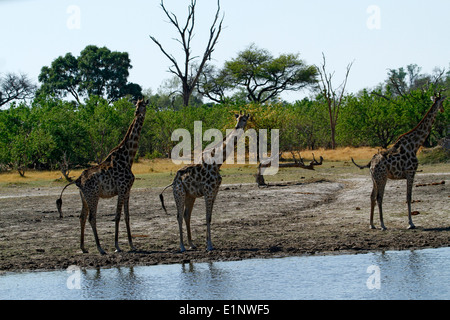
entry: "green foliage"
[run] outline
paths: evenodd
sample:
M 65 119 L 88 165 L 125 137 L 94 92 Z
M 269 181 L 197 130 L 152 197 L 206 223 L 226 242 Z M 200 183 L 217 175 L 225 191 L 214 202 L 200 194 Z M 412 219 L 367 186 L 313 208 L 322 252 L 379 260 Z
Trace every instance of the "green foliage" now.
M 8 109 L 0 109 L 0 170 L 14 169 L 25 175 L 26 168 L 49 169 L 59 168 L 64 161 L 70 168 L 101 162 L 114 147 L 121 142 L 134 116 L 135 105 L 126 98 L 120 98 L 127 83 L 117 78 L 127 74 L 129 60 L 125 54 L 111 52 L 105 48 L 88 46 L 77 59 L 70 54 L 56 59 L 50 68 L 45 66 L 41 74 L 43 84 L 32 102 L 11 103 Z M 141 135 L 137 157 L 153 158 L 170 156 L 172 149 L 179 141 L 171 141 L 172 132 L 180 128 L 187 129 L 193 138 L 195 121 L 202 121 L 202 133 L 211 128 L 220 129 L 224 137 L 228 128 L 233 128 L 235 124 L 234 114 L 241 111 L 252 114 L 246 129 L 268 129 L 270 144 L 270 129 L 280 129 L 280 151 L 323 148 L 330 148 L 330 129 L 327 103 L 323 94 L 293 103 L 270 99 L 266 103 L 248 102 L 247 93 L 242 91 L 232 99 L 225 99 L 219 104 L 204 104 L 192 94 L 190 107 L 185 107 L 181 98 L 174 95 L 170 84 L 169 92 L 160 92 L 156 95 L 147 94 L 150 101 Z M 344 96 L 336 129 L 336 142 L 341 146 L 371 146 L 387 148 L 398 136 L 414 128 L 430 108 L 432 95 L 439 91 L 449 97 L 450 71 L 437 77 L 419 74 L 420 68 L 412 64 L 405 69 L 390 70 L 386 83 L 372 91 L 364 90 L 355 95 L 349 94 Z M 247 52 L 242 52 L 238 58 L 230 61 L 230 70 L 238 77 L 254 72 L 262 76 L 274 76 L 278 70 L 296 61 L 297 56 L 283 55 L 275 59 L 266 51 L 251 47 Z M 439 140 L 448 135 L 450 119 L 450 98 L 444 101 L 444 113 L 439 113 L 425 146 L 435 146 Z M 431 156 L 432 160 L 448 159 L 448 154 L 438 153 Z M 76 102 L 63 99 L 67 94 L 84 97 Z M 98 66 L 99 59 L 103 65 L 97 72 L 88 66 Z M 113 64 L 119 64 L 115 70 L 109 70 Z M 203 141 L 203 148 L 211 142 Z
M 380 96 L 363 91 L 359 98 L 350 96 L 346 98 L 346 102 L 341 114 L 340 121 L 337 126 L 338 140 L 341 144 L 358 146 L 363 145 L 387 147 L 397 137 L 405 130 L 405 126 L 404 108 L 397 104 L 391 102 Z
M 23 103 L 17 105 L 13 103 L 9 109 L 0 111 L 0 168 L 14 168 L 22 171 L 28 168 L 38 168 L 42 169 L 57 168 L 65 156 L 72 168 L 77 165 L 84 166 L 102 161 L 111 149 L 115 147 L 123 138 L 134 116 L 134 104 L 123 98 L 110 105 L 104 98 L 92 96 L 79 106 L 75 103 L 50 97 L 44 98 L 40 96 L 29 106 Z M 151 158 L 170 155 L 172 149 L 179 141 L 171 141 L 172 132 L 179 128 L 187 129 L 193 138 L 195 121 L 202 121 L 202 133 L 211 128 L 218 128 L 225 137 L 227 128 L 233 128 L 235 124 L 234 114 L 242 111 L 251 114 L 251 119 L 247 127 L 257 130 L 268 129 L 270 143 L 270 129 L 280 129 L 280 151 L 307 149 L 326 148 L 330 146 L 328 116 L 326 103 L 320 95 L 313 100 L 305 99 L 292 104 L 279 102 L 262 104 L 258 103 L 241 104 L 233 103 L 192 107 L 182 107 L 178 110 L 171 108 L 160 109 L 149 104 L 141 136 L 137 156 Z M 337 142 L 342 146 L 377 146 L 386 147 L 394 142 L 399 135 L 415 127 L 431 105 L 430 97 L 422 92 L 412 92 L 411 101 L 400 96 L 392 97 L 388 91 L 383 93 L 363 91 L 358 96 L 350 95 L 345 97 L 337 130 Z M 432 146 L 445 135 L 450 116 L 450 107 L 447 99 L 444 105 L 445 112 L 438 115 L 428 142 Z M 211 142 L 203 140 L 203 148 Z
M 317 71 L 315 67 L 306 65 L 305 62 L 300 59 L 298 54 L 282 54 L 278 57 L 273 57 L 271 53 L 267 50 L 258 48 L 253 44 L 246 49 L 239 53 L 237 57 L 225 62 L 224 68 L 218 71 L 210 66 L 204 70 L 203 76 L 200 80 L 199 87 L 200 92 L 214 101 L 224 103 L 227 99 L 226 92 L 238 89 L 245 92 L 247 101 L 262 103 L 273 100 L 283 91 L 296 91 L 316 82 Z
M 284 126 L 283 135 L 287 136 L 280 140 L 283 144 L 280 146 L 282 150 L 307 149 L 315 149 L 319 147 L 328 147 L 329 145 L 330 128 L 328 122 L 328 114 L 326 104 L 319 101 L 313 101 L 306 99 L 296 102 L 295 104 L 286 106 L 286 111 L 288 114 L 283 122 Z
M 32 109 L 34 115 L 33 122 L 38 125 L 51 137 L 54 142 L 54 147 L 48 150 L 49 154 L 49 159 L 47 167 L 54 167 L 66 155 L 67 160 L 71 163 L 79 164 L 85 166 L 89 161 L 89 144 L 82 138 L 86 136 L 86 127 L 80 119 L 78 109 L 74 103 L 57 99 L 40 97 L 33 102 Z
M 86 166 L 90 162 L 99 162 L 106 156 L 108 152 L 120 142 L 133 118 L 134 114 L 134 105 L 123 98 L 110 105 L 105 99 L 93 95 L 83 104 L 77 107 L 74 103 L 40 95 L 29 107 L 23 103 L 17 105 L 13 104 L 8 110 L 0 110 L 0 168 L 14 168 L 22 172 L 27 168 L 49 169 L 58 167 L 64 157 L 72 167 L 76 165 Z
M 60 98 L 66 97 L 69 93 L 78 103 L 81 103 L 81 98 L 93 95 L 104 97 L 110 102 L 115 101 L 130 94 L 134 99 L 138 99 L 142 94 L 142 89 L 139 85 L 126 81 L 129 75 L 129 71 L 132 67 L 127 53 L 112 51 L 105 47 L 100 48 L 96 46 L 90 45 L 80 52 L 80 56 L 76 58 L 70 53 L 59 57 L 54 60 L 50 67 L 44 65 L 38 78 L 42 84 L 37 94 L 49 95 L 50 94 Z
M 134 116 L 134 108 L 133 104 L 124 99 L 118 100 L 111 105 L 103 98 L 96 96 L 91 96 L 84 104 L 79 106 L 78 113 L 78 118 L 82 123 L 85 134 L 83 138 L 89 143 L 89 160 L 99 163 L 106 157 L 110 150 L 118 144 L 125 134 Z
M 55 143 L 50 134 L 44 130 L 40 121 L 36 121 L 36 115 L 33 109 L 28 108 L 25 104 L 21 103 L 17 107 L 14 103 L 8 110 L 1 112 L 0 121 L 1 121 L 0 152 L 0 158 L 3 166 L 9 165 L 23 175 L 26 169 L 31 166 L 38 167 L 41 165 L 46 165 L 49 161 L 51 151 L 55 145 Z

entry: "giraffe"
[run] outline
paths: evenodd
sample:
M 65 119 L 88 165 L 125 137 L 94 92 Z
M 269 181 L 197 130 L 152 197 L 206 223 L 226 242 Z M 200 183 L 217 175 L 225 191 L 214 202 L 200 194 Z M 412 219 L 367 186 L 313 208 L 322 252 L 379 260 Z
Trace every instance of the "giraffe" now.
M 147 101 L 141 99 L 136 102 L 135 116 L 125 136 L 119 145 L 112 149 L 104 161 L 97 165 L 83 171 L 79 178 L 64 187 L 59 198 L 56 202 L 60 218 L 62 218 L 62 195 L 65 189 L 70 185 L 75 183 L 79 189 L 82 202 L 82 207 L 80 217 L 81 230 L 80 247 L 83 253 L 87 253 L 84 244 L 84 232 L 86 220 L 89 212 L 89 222 L 93 231 L 97 248 L 101 255 L 106 253 L 101 247 L 96 226 L 96 215 L 98 202 L 99 198 L 110 198 L 118 195 L 118 198 L 115 219 L 115 243 L 116 253 L 121 251 L 118 242 L 118 233 L 122 207 L 124 207 L 125 217 L 128 239 L 131 250 L 135 250 L 132 241 L 129 219 L 129 203 L 130 191 L 135 179 L 131 169 L 138 147 L 138 143 L 146 112 Z
M 352 157 L 352 162 L 361 169 L 369 168 L 373 183 L 373 187 L 371 195 L 370 228 L 375 229 L 373 219 L 375 203 L 377 202 L 379 211 L 381 230 L 386 230 L 383 220 L 382 207 L 383 196 L 387 179 L 406 179 L 407 183 L 407 201 L 409 225 L 408 229 L 415 229 L 412 219 L 411 212 L 412 189 L 415 173 L 418 166 L 418 160 L 416 156 L 417 151 L 424 142 L 430 132 L 438 111 L 444 112 L 443 101 L 447 98 L 438 96 L 433 99 L 433 103 L 430 109 L 416 127 L 400 136 L 392 147 L 386 150 L 376 153 L 367 165 L 363 166 L 357 165 Z
M 186 251 L 184 244 L 182 227 L 184 218 L 186 225 L 188 242 L 191 249 L 197 249 L 192 240 L 190 226 L 190 220 L 192 211 L 196 198 L 204 197 L 206 208 L 206 218 L 207 230 L 206 234 L 207 242 L 207 251 L 214 250 L 211 239 L 211 231 L 210 227 L 213 207 L 222 179 L 219 171 L 222 163 L 226 160 L 227 148 L 232 145 L 230 142 L 235 138 L 238 140 L 243 133 L 243 130 L 247 123 L 249 115 L 240 114 L 235 115 L 237 123 L 234 129 L 218 144 L 213 147 L 203 151 L 202 156 L 201 163 L 188 165 L 178 170 L 176 175 L 172 183 L 164 188 L 160 195 L 160 198 L 163 209 L 168 213 L 164 205 L 163 193 L 167 188 L 172 187 L 177 209 L 177 218 L 179 227 L 180 241 L 180 252 Z M 209 161 L 208 156 L 214 156 L 216 150 L 222 151 L 222 161 Z M 207 151 L 211 154 L 206 154 Z

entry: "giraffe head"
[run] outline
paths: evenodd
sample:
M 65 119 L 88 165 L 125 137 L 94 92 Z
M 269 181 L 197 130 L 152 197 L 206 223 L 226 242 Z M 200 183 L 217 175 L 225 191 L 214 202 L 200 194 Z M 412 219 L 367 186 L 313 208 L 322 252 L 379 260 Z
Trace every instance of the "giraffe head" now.
M 146 110 L 146 106 L 147 106 L 149 102 L 148 100 L 146 101 L 142 98 L 143 99 L 139 99 L 136 104 L 135 116 L 142 115 L 140 116 L 145 116 Z
M 442 114 L 444 111 L 443 103 L 446 98 L 446 96 L 441 96 L 439 93 L 438 95 L 432 98 L 434 104 L 438 104 L 438 105 L 439 110 Z
M 236 120 L 237 120 L 236 129 L 242 129 L 246 126 L 248 119 L 249 121 L 250 115 L 251 114 L 246 114 L 246 115 L 240 112 L 239 114 L 235 114 Z

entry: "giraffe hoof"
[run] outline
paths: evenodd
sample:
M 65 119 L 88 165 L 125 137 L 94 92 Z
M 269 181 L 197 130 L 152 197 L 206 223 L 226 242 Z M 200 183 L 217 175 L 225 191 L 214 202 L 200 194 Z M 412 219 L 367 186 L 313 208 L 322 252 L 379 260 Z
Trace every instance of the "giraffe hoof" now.
M 84 252 L 85 254 L 90 252 L 84 248 L 81 248 L 83 254 Z
M 415 229 L 416 228 L 415 225 L 410 225 L 409 224 L 408 229 Z

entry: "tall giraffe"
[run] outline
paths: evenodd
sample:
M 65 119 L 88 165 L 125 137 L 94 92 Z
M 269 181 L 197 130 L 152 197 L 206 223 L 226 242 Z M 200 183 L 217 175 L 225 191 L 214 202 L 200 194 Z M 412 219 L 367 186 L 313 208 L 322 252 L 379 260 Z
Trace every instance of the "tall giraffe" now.
M 370 168 L 373 185 L 371 197 L 370 228 L 375 229 L 373 218 L 375 204 L 377 201 L 378 205 L 381 227 L 382 230 L 387 230 L 383 222 L 382 207 L 383 196 L 387 179 L 407 179 L 407 199 L 409 226 L 408 229 L 416 228 L 412 221 L 411 210 L 412 189 L 414 178 L 418 165 L 418 161 L 416 154 L 418 150 L 429 134 L 439 109 L 443 113 L 443 101 L 447 98 L 438 96 L 434 98 L 433 104 L 424 117 L 415 128 L 400 136 L 395 143 L 393 147 L 375 154 L 371 160 L 367 165 L 363 166 L 357 165 L 352 157 L 352 162 L 361 169 Z
M 56 202 L 58 211 L 62 218 L 62 195 L 65 189 L 74 182 L 80 190 L 80 194 L 82 201 L 82 208 L 80 216 L 81 231 L 80 246 L 83 253 L 88 253 L 84 246 L 84 232 L 86 220 L 89 212 L 89 221 L 93 231 L 98 251 L 102 254 L 106 252 L 101 248 L 97 232 L 96 223 L 96 215 L 98 202 L 99 198 L 109 198 L 118 196 L 115 220 L 115 243 L 116 253 L 121 251 L 118 242 L 119 223 L 121 215 L 122 207 L 124 207 L 126 225 L 129 244 L 132 250 L 135 250 L 132 242 L 129 219 L 129 203 L 130 191 L 135 179 L 131 169 L 138 147 L 138 143 L 146 112 L 146 107 L 148 102 L 141 99 L 136 104 L 135 117 L 128 129 L 127 133 L 119 145 L 112 149 L 104 161 L 97 165 L 83 171 L 79 178 L 65 186 L 62 191 L 60 197 Z
M 203 151 L 202 156 L 202 162 L 198 164 L 192 164 L 184 167 L 177 171 L 173 183 L 165 187 L 160 196 L 163 209 L 167 212 L 164 204 L 163 193 L 168 187 L 172 186 L 177 209 L 177 218 L 179 227 L 180 241 L 180 248 L 181 252 L 185 251 L 182 226 L 184 217 L 186 225 L 188 241 L 192 250 L 196 248 L 192 241 L 190 226 L 190 219 L 195 199 L 204 196 L 206 208 L 206 217 L 207 231 L 206 235 L 207 241 L 207 251 L 213 250 L 211 239 L 211 231 L 210 226 L 214 201 L 215 201 L 222 179 L 219 170 L 222 164 L 226 159 L 227 151 L 227 146 L 231 146 L 230 141 L 236 138 L 238 140 L 241 136 L 249 118 L 249 115 L 239 114 L 235 114 L 237 123 L 234 129 L 216 146 Z M 222 161 L 215 162 L 210 160 L 209 156 L 214 157 L 215 150 L 222 151 Z M 206 155 L 207 150 L 210 154 Z

